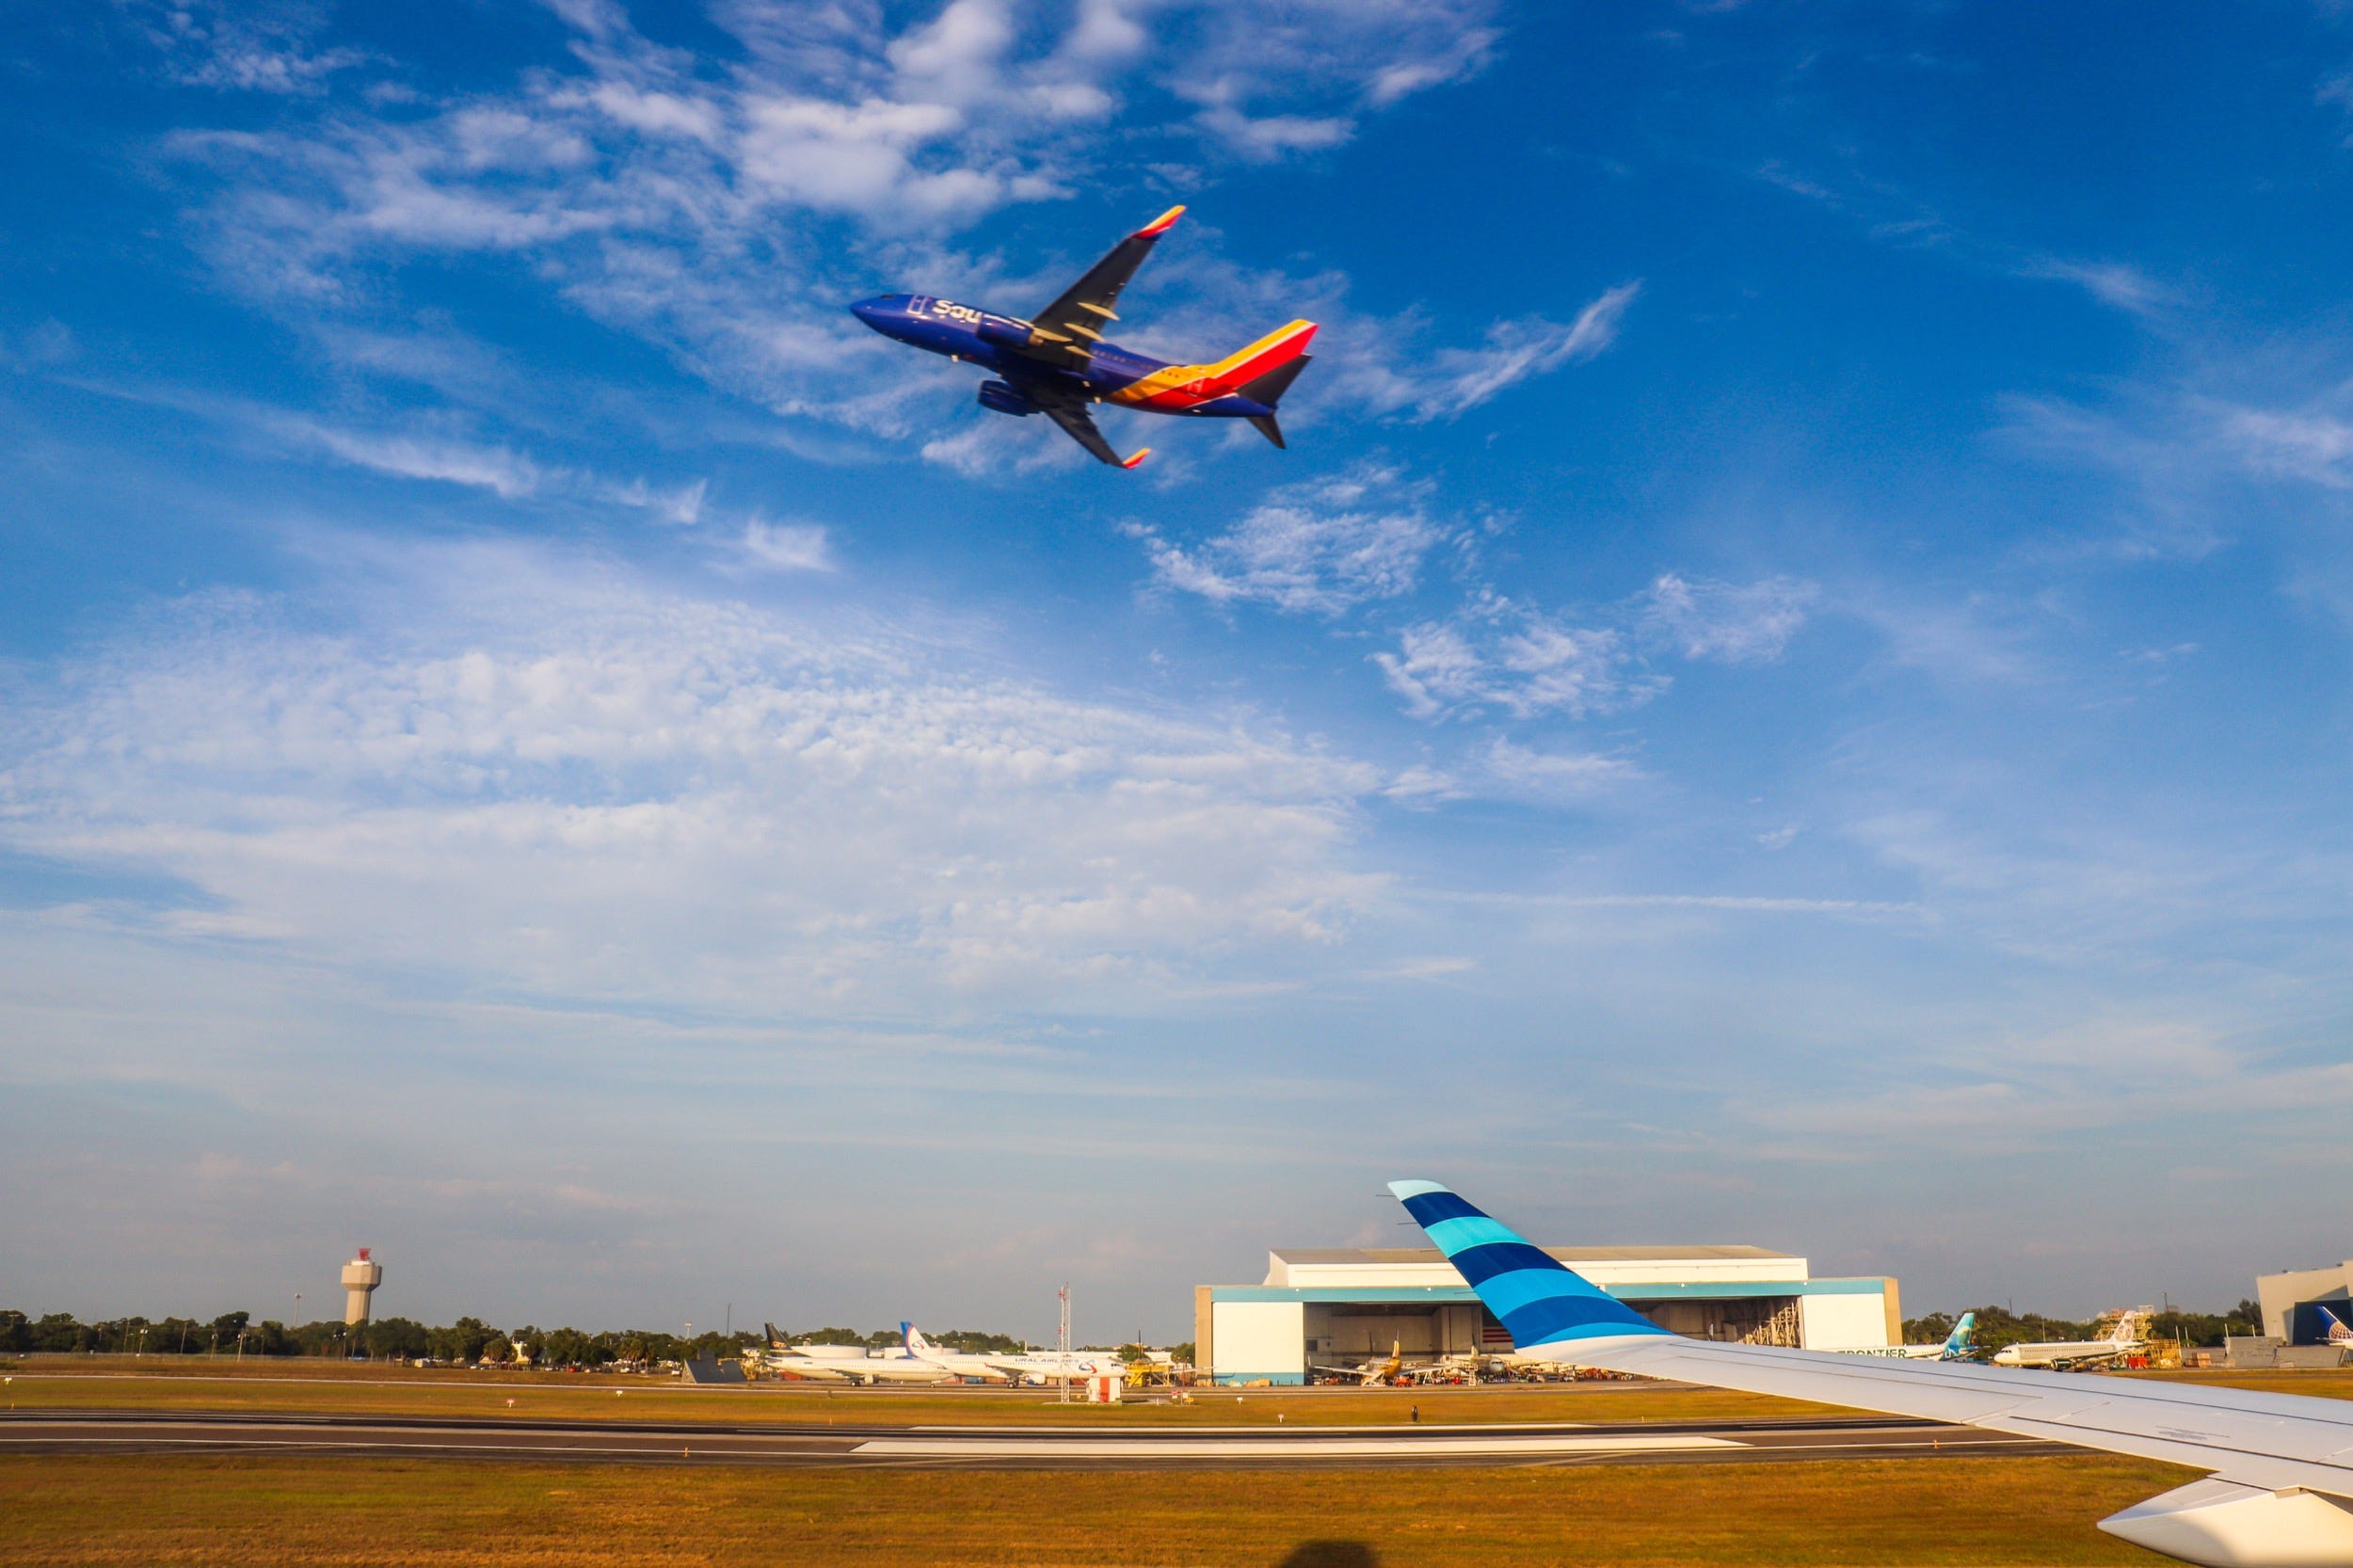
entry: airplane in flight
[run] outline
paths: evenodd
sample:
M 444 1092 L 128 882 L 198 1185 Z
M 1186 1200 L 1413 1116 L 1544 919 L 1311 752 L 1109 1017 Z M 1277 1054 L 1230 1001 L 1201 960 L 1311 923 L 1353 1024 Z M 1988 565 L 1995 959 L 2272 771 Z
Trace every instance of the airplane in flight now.
M 979 386 L 978 400 L 987 409 L 1021 418 L 1042 413 L 1102 463 L 1132 470 L 1149 454 L 1149 447 L 1121 457 L 1103 437 L 1090 412 L 1097 405 L 1191 418 L 1243 418 L 1278 448 L 1287 446 L 1277 420 L 1277 404 L 1312 358 L 1305 351 L 1318 325 L 1298 319 L 1211 364 L 1171 364 L 1123 348 L 1104 338 L 1120 295 L 1155 245 L 1186 210 L 1178 205 L 1127 237 L 1032 319 L 1007 316 L 933 296 L 902 294 L 877 296 L 848 307 L 859 320 L 885 336 L 994 373 Z
M 2353 1400 L 2121 1378 L 2093 1380 L 2037 1370 L 2001 1370 L 1962 1362 L 1897 1360 L 1689 1338 L 1665 1331 L 1437 1182 L 1401 1179 L 1389 1189 L 1509 1332 L 1517 1349 L 1584 1366 L 1973 1426 L 2180 1464 L 2210 1475 L 2098 1521 L 2102 1529 L 2163 1555 L 2212 1568 L 2334 1568 L 2353 1566 Z
M 2123 1312 L 2108 1336 L 2096 1340 L 2022 1343 L 2005 1347 L 1993 1357 L 1993 1364 L 2006 1367 L 2039 1368 L 2060 1370 L 2075 1367 L 2119 1361 L 2145 1346 L 2147 1337 L 2140 1331 L 2150 1310 L 2143 1308 Z
M 1964 1313 L 1945 1340 L 1937 1344 L 1895 1346 L 1840 1351 L 1835 1353 L 1906 1359 L 1950 1361 L 1974 1360 L 1976 1352 L 1974 1348 L 1975 1312 L 1969 1311 Z

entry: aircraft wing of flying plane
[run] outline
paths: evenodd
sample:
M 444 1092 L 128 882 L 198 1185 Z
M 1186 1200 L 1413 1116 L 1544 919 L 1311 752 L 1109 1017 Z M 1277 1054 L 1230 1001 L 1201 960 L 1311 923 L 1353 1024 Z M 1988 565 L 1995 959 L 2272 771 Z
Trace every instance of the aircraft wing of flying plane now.
M 1177 206 L 1123 240 L 1032 319 L 1015 318 L 928 295 L 884 295 L 856 303 L 849 310 L 873 330 L 899 342 L 985 369 L 997 377 L 981 383 L 977 398 L 986 409 L 1020 418 L 1042 413 L 1100 462 L 1126 469 L 1136 468 L 1150 449 L 1122 457 L 1096 425 L 1090 409 L 1096 404 L 1186 418 L 1242 418 L 1278 448 L 1287 445 L 1277 419 L 1277 404 L 1308 362 L 1316 324 L 1298 319 L 1214 363 L 1171 364 L 1136 353 L 1106 340 L 1121 292 L 1184 209 Z
M 2154 1551 L 2212 1568 L 2345 1568 L 2353 1563 L 2353 1401 L 2173 1384 L 1999 1369 L 1961 1362 L 1888 1359 L 1691 1339 L 1663 1330 L 1438 1183 L 1411 1179 L 1389 1187 L 1512 1336 L 1519 1352 L 1619 1371 L 1981 1427 L 2196 1467 L 2211 1475 L 2098 1522 L 2103 1529 Z

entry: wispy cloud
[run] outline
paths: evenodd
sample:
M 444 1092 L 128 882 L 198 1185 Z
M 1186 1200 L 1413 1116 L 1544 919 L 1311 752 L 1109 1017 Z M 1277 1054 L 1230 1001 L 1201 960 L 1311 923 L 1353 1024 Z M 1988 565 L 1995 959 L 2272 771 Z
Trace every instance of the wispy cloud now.
M 1409 714 L 1426 720 L 1489 710 L 1522 719 L 1553 712 L 1581 718 L 1640 705 L 1667 689 L 1668 678 L 1644 670 L 1623 632 L 1610 626 L 1580 626 L 1499 600 L 1483 602 L 1448 622 L 1426 621 L 1404 629 L 1396 650 L 1372 656 Z
M 2102 302 L 2135 314 L 2147 315 L 2180 301 L 2177 292 L 2153 279 L 2140 269 L 2125 263 L 2084 261 L 2042 256 L 2025 263 L 2018 269 L 2021 276 L 2069 282 L 2081 287 Z
M 1276 17 L 1234 2 L 1163 8 L 1092 0 L 1053 21 L 990 0 L 960 0 L 897 28 L 828 12 L 786 17 L 723 4 L 712 17 L 744 49 L 741 66 L 722 74 L 639 35 L 618 7 L 561 7 L 575 45 L 506 89 L 373 115 L 349 103 L 279 129 L 182 133 L 168 144 L 221 186 L 204 213 L 214 262 L 243 290 L 336 342 L 336 328 L 364 313 L 386 263 L 420 253 L 520 253 L 572 304 L 669 352 L 688 372 L 779 414 L 893 436 L 908 430 L 907 404 L 936 385 L 936 369 L 888 350 L 838 310 L 876 274 L 920 276 L 936 287 L 983 284 L 1000 265 L 951 249 L 948 235 L 1006 204 L 1060 200 L 1103 157 L 1105 122 L 1122 123 L 1121 138 L 1222 126 L 1213 143 L 1259 159 L 1314 151 L 1346 138 L 1359 116 L 1478 69 L 1487 55 L 1489 0 L 1401 0 L 1373 8 L 1293 0 Z M 1497 351 L 1546 360 L 1559 346 L 1541 334 Z
M 1367 461 L 1338 476 L 1277 488 L 1231 528 L 1193 547 L 1171 542 L 1147 526 L 1130 525 L 1132 534 L 1144 541 L 1160 584 L 1221 603 L 1255 600 L 1287 612 L 1336 614 L 1370 600 L 1396 598 L 1414 588 L 1425 556 L 1445 536 L 1425 511 L 1433 487 L 1388 464 Z
M 1689 580 L 1674 572 L 1660 576 L 1643 597 L 1641 624 L 1668 641 L 1684 658 L 1737 664 L 1765 664 L 1778 660 L 1821 596 L 1817 584 L 1787 577 L 1773 577 L 1743 584 L 1709 580 Z
M 0 839 L 16 851 L 85 866 L 147 867 L 197 895 L 109 904 L 98 920 L 177 941 L 251 943 L 311 954 L 355 973 L 395 968 L 543 994 L 712 1009 L 895 1011 L 965 994 L 1037 999 L 1187 984 L 1196 960 L 1230 942 L 1310 946 L 1329 941 L 1383 885 L 1348 864 L 1354 803 L 1382 787 L 1378 771 L 1269 735 L 1077 700 L 1015 680 L 960 675 L 920 639 L 803 626 L 738 605 L 661 595 L 516 548 L 408 550 L 332 637 L 297 629 L 307 612 L 260 600 L 195 600 L 152 632 L 117 643 L 38 697 L 21 693 L 0 776 Z M 762 525 L 744 543 L 780 567 L 822 566 L 822 532 Z
M 440 481 L 487 489 L 508 501 L 528 497 L 539 490 L 544 475 L 537 463 L 503 446 L 488 446 L 462 441 L 351 431 L 310 421 L 297 421 L 285 425 L 347 463 L 403 478 Z
M 1560 324 L 1537 316 L 1498 323 L 1489 328 L 1484 345 L 1476 349 L 1444 348 L 1434 356 L 1433 372 L 1413 396 L 1418 419 L 1452 418 L 1486 403 L 1513 386 L 1576 362 L 1595 358 L 1615 343 L 1621 320 L 1641 291 L 1640 280 L 1612 287 L 1584 308 L 1571 323 Z
M 830 570 L 833 567 L 826 530 L 821 526 L 802 524 L 775 524 L 756 518 L 746 523 L 742 541 L 745 557 L 760 568 L 776 570 Z

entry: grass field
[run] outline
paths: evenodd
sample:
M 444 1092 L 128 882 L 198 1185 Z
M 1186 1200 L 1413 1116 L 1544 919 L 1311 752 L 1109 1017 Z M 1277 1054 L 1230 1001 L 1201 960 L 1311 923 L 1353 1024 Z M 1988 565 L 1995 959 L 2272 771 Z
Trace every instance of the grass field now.
M 2167 1465 L 2099 1456 L 1706 1467 L 1202 1473 L 691 1470 L 618 1466 L 476 1465 L 334 1459 L 0 1458 L 0 1560 L 14 1565 L 274 1564 L 294 1567 L 678 1568 L 754 1563 L 788 1568 L 1019 1568 L 1023 1565 L 1214 1565 L 1220 1568 L 1418 1568 L 1422 1565 L 1841 1565 L 2147 1564 L 2156 1560 L 2097 1532 L 2091 1521 L 2192 1478 Z
M 1135 1426 L 1310 1425 L 1405 1423 L 1417 1405 L 1423 1423 L 1549 1421 L 1610 1422 L 1820 1416 L 1828 1407 L 1727 1391 L 1629 1383 L 1416 1390 L 1353 1389 L 1227 1392 L 1201 1389 L 1192 1404 L 1058 1405 L 1049 1391 L 824 1388 L 778 1384 L 695 1388 L 658 1379 L 357 1367 L 311 1361 L 237 1368 L 231 1363 L 172 1363 L 157 1372 L 153 1363 L 95 1357 L 88 1362 L 35 1362 L 14 1372 L 6 1393 L 17 1409 L 178 1410 L 680 1421 L 880 1424 L 1112 1424 Z
M 1404 1423 L 1416 1405 L 1424 1422 L 1606 1422 L 1791 1417 L 1834 1414 L 1829 1407 L 1722 1390 L 1636 1384 L 1594 1384 L 1474 1388 L 1200 1391 L 1191 1405 L 1127 1404 L 1116 1408 L 1055 1404 L 1049 1391 L 826 1388 L 785 1384 L 693 1389 L 665 1379 L 386 1368 L 312 1361 L 252 1362 L 103 1358 L 23 1361 L 8 1368 L 8 1400 L 19 1409 L 265 1411 L 435 1416 L 480 1416 L 596 1420 L 828 1423 L 884 1425 L 1084 1423 L 1155 1426 L 1301 1425 Z M 2170 1382 L 2353 1399 L 2353 1369 L 2338 1371 L 2135 1373 Z

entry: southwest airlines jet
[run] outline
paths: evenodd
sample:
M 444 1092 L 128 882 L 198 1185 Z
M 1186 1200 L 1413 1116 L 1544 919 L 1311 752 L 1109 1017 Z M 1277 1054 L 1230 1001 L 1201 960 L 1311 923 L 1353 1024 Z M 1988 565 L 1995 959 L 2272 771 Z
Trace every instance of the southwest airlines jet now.
M 885 336 L 994 373 L 979 389 L 978 401 L 990 410 L 1018 417 L 1043 413 L 1100 462 L 1132 470 L 1150 453 L 1147 447 L 1122 458 L 1093 423 L 1090 407 L 1100 404 L 1173 416 L 1245 419 L 1278 448 L 1286 445 L 1275 416 L 1278 402 L 1310 360 L 1305 351 L 1317 324 L 1298 319 L 1213 364 L 1169 364 L 1122 348 L 1104 338 L 1120 294 L 1154 247 L 1185 211 L 1178 205 L 1126 238 L 1035 317 L 1024 320 L 927 295 L 879 296 L 848 307 L 866 325 Z
M 2101 1520 L 2102 1529 L 2157 1552 L 2211 1568 L 2353 1568 L 2353 1400 L 2034 1371 L 2005 1371 L 1962 1362 L 1889 1359 L 1691 1339 L 1663 1330 L 1441 1185 L 1414 1179 L 1390 1183 L 1392 1192 L 1513 1336 L 1516 1348 L 1565 1363 L 1975 1426 L 2172 1463 L 2210 1472 L 2208 1477 Z

